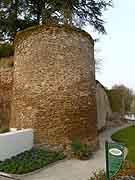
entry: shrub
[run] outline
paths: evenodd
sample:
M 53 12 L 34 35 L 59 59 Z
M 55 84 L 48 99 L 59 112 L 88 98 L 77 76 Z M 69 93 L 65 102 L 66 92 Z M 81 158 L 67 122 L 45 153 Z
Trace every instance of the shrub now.
M 81 143 L 82 142 L 78 139 L 77 139 L 73 141 L 71 145 L 71 148 L 74 156 L 77 158 L 82 160 L 89 159 L 92 154 L 91 150 L 90 149 L 89 145 Z
M 44 149 L 38 148 L 34 148 L 32 149 L 24 152 L 18 155 L 4 161 L 0 162 L 0 171 L 2 172 L 14 174 L 25 174 L 33 171 L 44 167 L 51 163 L 56 162 L 56 161 L 64 159 L 65 156 L 64 155 L 62 152 L 57 152 L 51 151 Z
M 0 130 L 0 134 L 6 133 L 10 131 L 9 130 L 7 127 L 6 129 L 2 129 Z
M 3 57 L 7 57 L 15 55 L 14 54 L 14 46 L 10 44 L 6 43 L 7 44 L 1 44 L 0 47 L 0 58 Z

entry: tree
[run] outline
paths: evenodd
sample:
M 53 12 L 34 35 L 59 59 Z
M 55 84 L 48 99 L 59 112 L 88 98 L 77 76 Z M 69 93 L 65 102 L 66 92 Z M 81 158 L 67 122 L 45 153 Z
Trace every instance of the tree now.
M 99 32 L 104 33 L 106 32 L 104 27 L 103 12 L 103 11 L 112 6 L 112 0 L 66 0 L 62 1 L 59 2 L 61 2 L 61 6 L 59 7 L 60 11 L 60 12 L 63 16 L 64 22 L 66 22 L 68 24 L 76 26 L 81 26 L 86 25 L 87 23 L 91 25 Z
M 103 11 L 107 9 L 108 7 L 112 6 L 112 0 L 1 0 L 0 3 L 0 40 L 13 40 L 17 32 L 33 25 L 38 24 L 44 24 L 50 22 L 61 23 L 67 25 L 81 27 L 87 24 L 88 23 L 92 25 L 98 32 L 105 33 L 104 23 L 103 18 Z
M 29 17 L 28 10 L 28 4 L 27 0 L 1 0 L 0 3 L 0 41 L 12 41 L 14 38 L 17 32 L 33 25 L 34 24 L 32 19 L 30 15 Z
M 112 108 L 113 111 L 115 112 L 119 112 L 123 115 L 127 112 L 131 111 L 131 106 L 134 95 L 133 96 L 133 91 L 127 87 L 123 85 L 114 85 L 111 90 L 108 90 L 108 93 Z
M 131 108 L 131 112 L 134 113 L 135 113 L 135 94 L 134 94 L 132 99 Z
M 47 23 L 51 21 L 52 22 L 56 22 L 57 19 L 57 24 L 59 20 L 60 22 L 60 15 L 58 11 L 59 11 L 60 7 L 60 0 L 28 0 L 29 11 L 30 13 L 38 24 L 43 24 Z

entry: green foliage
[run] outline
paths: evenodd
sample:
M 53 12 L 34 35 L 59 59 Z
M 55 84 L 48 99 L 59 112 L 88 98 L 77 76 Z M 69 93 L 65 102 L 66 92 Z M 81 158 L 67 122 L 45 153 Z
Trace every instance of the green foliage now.
M 134 95 L 133 96 L 133 91 L 127 87 L 123 85 L 117 85 L 113 86 L 111 90 L 106 90 L 107 93 L 110 101 L 111 107 L 113 112 L 117 112 L 124 113 L 129 112 L 131 110 L 131 106 Z
M 0 47 L 0 57 L 7 57 L 15 55 L 14 54 L 14 46 L 10 44 L 1 44 Z
M 2 129 L 0 130 L 0 134 L 6 133 L 10 131 L 9 130 L 7 127 L 6 129 Z
M 112 6 L 112 0 L 98 0 L 100 1 L 94 0 L 69 0 L 63 1 L 59 0 L 59 8 L 58 8 L 63 16 L 63 19 L 62 19 L 65 24 L 68 24 L 81 27 L 87 23 L 88 24 L 92 25 L 98 32 L 105 33 L 104 23 L 102 15 L 103 15 L 103 11 L 107 9 L 108 7 Z
M 4 41 L 9 42 L 13 41 L 15 36 L 17 32 L 31 26 L 35 24 L 34 19 L 33 21 L 33 17 L 32 13 L 31 16 L 29 12 L 28 0 L 13 0 L 15 1 L 9 0 L 1 0 L 0 3 L 0 41 Z
M 89 145 L 81 143 L 82 142 L 78 139 L 76 139 L 72 142 L 71 147 L 73 154 L 75 157 L 83 160 L 84 159 L 89 159 L 92 154 L 91 150 L 90 149 Z
M 110 103 L 112 111 L 115 112 L 121 112 L 122 104 L 122 97 L 119 93 L 118 91 L 114 90 L 107 90 L 107 94 L 109 98 Z
M 15 1 L 9 0 L 1 0 L 0 3 L 0 41 L 13 41 L 15 36 L 18 31 L 23 30 L 28 27 L 39 24 L 53 23 L 70 25 L 73 26 L 81 27 L 88 23 L 94 27 L 98 32 L 105 33 L 104 23 L 103 18 L 103 13 L 108 7 L 112 6 L 112 0 L 98 0 L 100 1 L 94 0 L 62 0 L 27 0 L 13 0 Z
M 135 163 L 135 139 L 134 141 L 135 133 L 135 126 L 131 126 L 131 127 L 126 128 L 119 131 L 113 134 L 112 137 L 113 140 L 118 142 L 123 143 L 127 146 L 128 150 L 128 154 L 127 159 L 128 160 Z
M 29 151 L 25 151 L 25 152 L 20 154 L 16 156 L 6 160 L 2 162 L 0 162 L 0 171 L 7 173 L 16 174 L 25 174 L 33 171 L 44 167 L 51 163 L 56 162 L 56 161 L 64 159 L 65 156 L 64 155 L 62 152 L 55 152 L 46 150 L 44 149 L 34 148 Z

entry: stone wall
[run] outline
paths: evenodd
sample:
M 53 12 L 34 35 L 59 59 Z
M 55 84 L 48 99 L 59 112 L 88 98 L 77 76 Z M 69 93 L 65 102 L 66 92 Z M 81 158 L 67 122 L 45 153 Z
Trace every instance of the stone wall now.
M 8 57 L 6 57 L 0 58 L 0 70 L 5 70 L 6 69 L 13 68 L 14 62 L 14 57 L 12 56 Z
M 112 112 L 110 105 L 109 99 L 106 93 L 105 89 L 102 84 L 98 81 L 96 81 L 97 83 L 96 93 L 97 103 L 97 115 L 98 129 L 99 131 L 105 128 L 110 120 L 111 120 Z
M 15 64 L 13 92 L 12 117 L 10 127 L 19 129 L 24 128 L 33 128 L 35 133 L 35 142 L 38 144 L 46 144 L 52 146 L 57 146 L 61 145 L 63 149 L 73 140 L 79 137 L 84 142 L 89 142 L 96 146 L 97 144 L 97 121 L 96 98 L 95 68 L 94 57 L 94 43 L 91 37 L 86 32 L 62 26 L 49 27 L 45 26 L 40 26 L 35 28 L 31 28 L 18 34 L 15 43 L 16 47 L 15 56 Z
M 9 128 L 9 123 L 11 116 L 11 107 L 12 93 L 13 77 L 13 69 L 11 68 L 8 68 L 4 69 L 0 69 L 0 129 L 5 129 Z

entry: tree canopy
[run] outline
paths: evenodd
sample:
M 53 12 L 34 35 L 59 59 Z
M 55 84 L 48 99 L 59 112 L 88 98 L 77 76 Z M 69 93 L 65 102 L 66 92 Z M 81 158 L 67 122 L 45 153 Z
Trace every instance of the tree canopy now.
M 125 112 L 130 112 L 131 110 L 131 106 L 133 99 L 134 95 L 132 89 L 130 89 L 124 85 L 114 85 L 111 90 L 107 90 L 107 91 L 110 101 L 113 112 L 119 112 L 123 114 L 127 113 Z
M 0 3 L 0 41 L 12 41 L 14 38 L 17 32 L 26 28 L 37 24 L 54 23 L 58 23 L 72 26 L 81 27 L 87 24 L 89 24 L 93 26 L 98 32 L 105 33 L 104 22 L 103 17 L 103 13 L 108 7 L 112 6 L 112 0 L 1 0 Z

